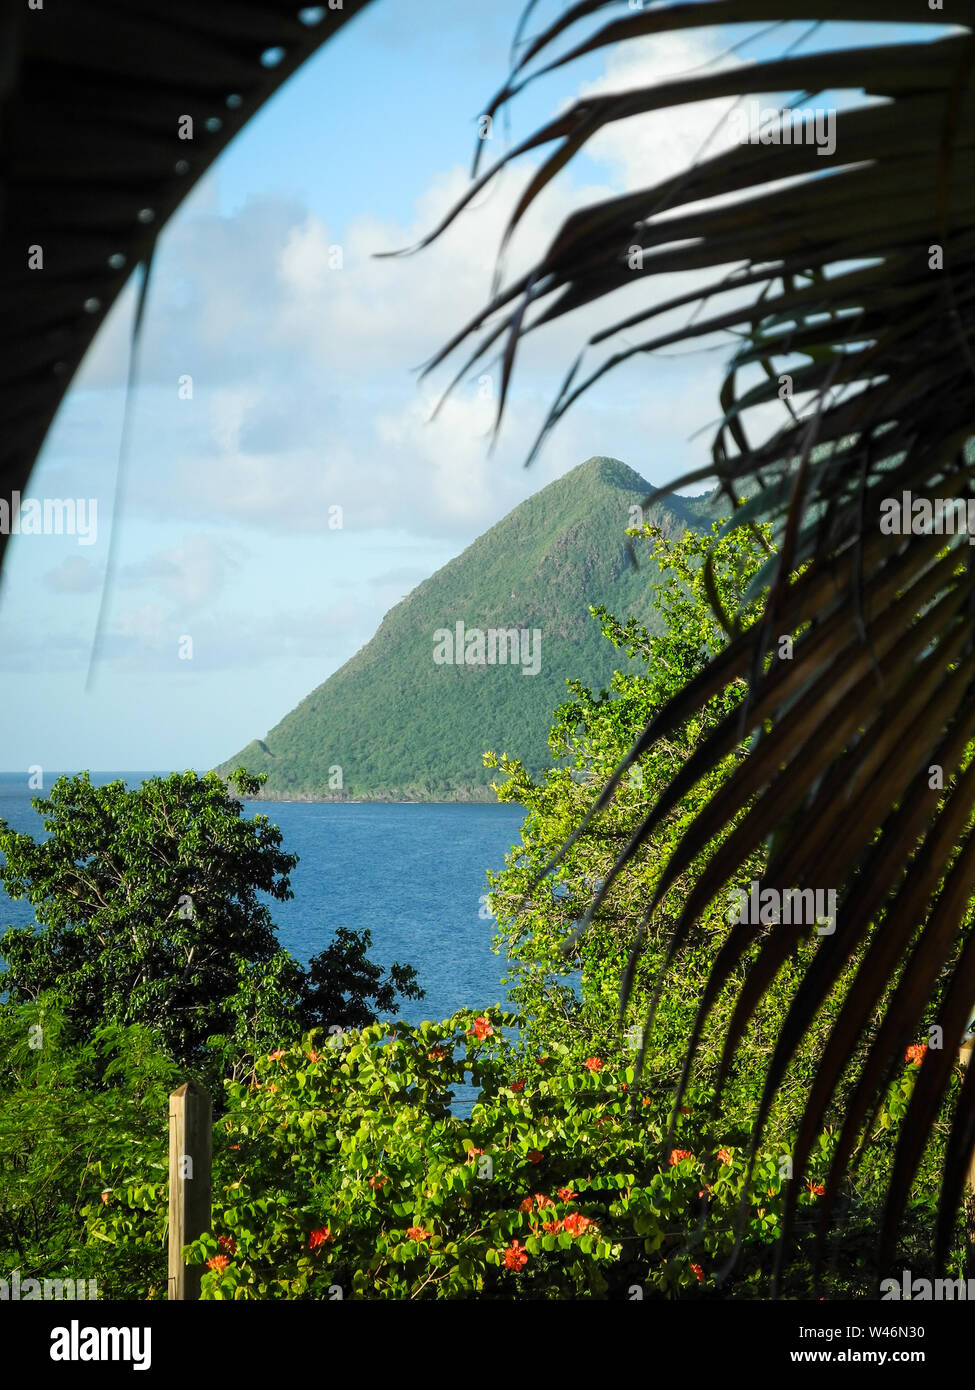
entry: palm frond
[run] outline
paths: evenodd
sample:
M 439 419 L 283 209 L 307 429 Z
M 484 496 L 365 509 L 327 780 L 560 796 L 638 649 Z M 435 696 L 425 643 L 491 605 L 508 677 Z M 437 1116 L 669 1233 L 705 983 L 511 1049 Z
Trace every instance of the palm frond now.
M 928 39 L 789 56 L 701 73 L 581 101 L 530 137 L 475 182 L 434 235 L 518 155 L 554 144 L 515 207 L 502 241 L 502 256 L 527 211 L 551 181 L 600 130 L 632 116 L 703 101 L 783 92 L 853 92 L 861 100 L 836 113 L 835 149 L 828 154 L 811 143 L 737 144 L 661 181 L 584 208 L 566 219 L 535 266 L 505 287 L 432 359 L 428 371 L 464 347 L 467 370 L 503 341 L 497 425 L 502 421 L 523 337 L 620 289 L 677 272 L 705 274 L 701 287 L 627 314 L 586 344 L 610 355 L 586 376 L 576 359 L 544 423 L 531 457 L 569 408 L 619 363 L 673 344 L 735 332 L 710 465 L 674 481 L 667 490 L 712 477 L 737 507 L 731 525 L 772 520 L 779 547 L 755 581 L 766 589 L 763 616 L 729 643 L 643 732 L 576 836 L 607 806 L 629 765 L 735 679 L 748 679 L 748 697 L 698 748 L 639 827 L 597 895 L 587 921 L 596 918 L 615 878 L 682 797 L 751 735 L 739 764 L 690 824 L 662 875 L 650 913 L 680 876 L 702 862 L 670 944 L 672 962 L 698 916 L 759 850 L 765 854 L 764 885 L 838 891 L 837 924 L 820 943 L 784 1021 L 764 1079 L 753 1153 L 777 1090 L 821 1006 L 855 955 L 863 957 L 827 1041 L 797 1139 L 787 1227 L 811 1149 L 858 1044 L 867 1043 L 859 1073 L 845 1092 L 845 1112 L 822 1212 L 823 1231 L 861 1136 L 905 1048 L 931 1022 L 944 1029 L 944 1048 L 926 1053 L 894 1160 L 879 1255 L 889 1257 L 934 1118 L 942 1106 L 975 992 L 975 946 L 962 927 L 975 886 L 975 553 L 959 534 L 889 534 L 880 526 L 885 499 L 975 499 L 975 3 L 955 5 L 950 19 L 967 32 L 946 32 L 942 13 L 892 0 L 883 21 L 940 25 Z M 580 0 L 526 47 L 486 112 L 494 115 L 536 76 L 606 46 L 706 25 L 878 20 L 876 5 L 862 0 L 728 0 L 666 4 L 613 19 L 561 54 L 552 49 L 576 24 L 610 8 L 610 0 Z M 728 931 L 688 1044 L 685 1082 L 701 1030 L 744 953 L 760 942 L 725 1038 L 722 1079 L 757 1006 L 805 928 L 784 926 L 763 934 L 745 922 Z M 948 1142 L 935 1254 L 946 1256 L 975 1136 L 975 1067 L 965 1079 Z M 745 421 L 779 397 L 782 373 L 793 385 L 780 426 L 753 445 Z M 684 325 L 613 349 L 613 339 L 681 307 L 697 310 Z M 791 661 L 778 655 L 782 635 L 794 637 Z M 765 374 L 740 391 L 739 376 Z

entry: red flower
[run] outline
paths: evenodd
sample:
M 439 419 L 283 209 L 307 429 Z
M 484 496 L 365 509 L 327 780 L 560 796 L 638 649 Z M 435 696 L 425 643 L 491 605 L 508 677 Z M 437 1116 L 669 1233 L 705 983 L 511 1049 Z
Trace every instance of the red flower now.
M 583 1065 L 591 1072 L 597 1072 L 602 1070 L 604 1064 L 600 1058 L 596 1057 L 588 1057 Z
M 440 1045 L 436 1045 L 428 1051 L 427 1056 L 429 1060 L 436 1061 L 443 1061 L 449 1056 L 446 1048 Z
M 681 1106 L 681 1111 L 682 1115 L 687 1115 L 691 1113 L 691 1107 Z
M 101 1193 L 101 1201 L 103 1204 L 107 1204 L 109 1200 L 110 1196 L 110 1190 L 106 1190 Z
M 569 1186 L 568 1186 L 558 1188 L 557 1194 L 562 1201 L 570 1201 L 578 1194 Z
M 493 1028 L 488 1019 L 482 1016 L 475 1019 L 474 1024 L 472 1029 L 468 1030 L 468 1037 L 472 1034 L 480 1041 L 493 1034 Z
M 536 1060 L 539 1065 L 543 1065 L 547 1063 L 550 1059 L 548 1053 L 543 1055 L 539 1055 Z
M 620 1083 L 620 1090 L 624 1091 L 628 1091 L 629 1088 L 627 1083 Z
M 555 1234 L 563 1229 L 563 1221 L 556 1219 L 551 1220 L 543 1223 L 543 1229 L 546 1233 Z
M 524 1090 L 525 1082 L 525 1078 L 523 1078 L 511 1083 L 510 1088 L 513 1092 L 519 1093 Z
M 412 1226 L 406 1230 L 406 1238 L 419 1242 L 430 1238 L 432 1233 L 427 1231 L 421 1226 Z
M 382 1188 L 388 1180 L 388 1178 L 378 1173 L 369 1178 L 369 1186 L 375 1190 L 378 1190 Z
M 269 1054 L 269 1060 L 279 1061 L 285 1054 L 284 1049 L 278 1049 Z
M 533 1199 L 530 1197 L 525 1197 L 520 1204 L 519 1210 L 523 1212 L 530 1212 L 533 1208 Z
M 522 1269 L 527 1263 L 528 1257 L 527 1253 L 521 1246 L 518 1240 L 513 1240 L 511 1244 L 505 1251 L 505 1267 L 517 1271 Z
M 549 1206 L 553 1205 L 552 1199 L 543 1194 L 535 1194 L 534 1199 L 539 1209 L 543 1209 Z
M 529 1152 L 527 1156 L 530 1162 L 537 1164 L 542 1161 L 543 1156 L 542 1152 L 536 1149 L 534 1149 Z
M 694 1156 L 692 1152 L 676 1149 L 670 1152 L 669 1161 L 670 1166 L 674 1166 L 679 1162 L 685 1159 L 693 1159 Z
M 717 1157 L 722 1164 L 729 1165 L 732 1163 L 732 1156 L 730 1151 L 726 1148 L 718 1149 Z
M 470 1163 L 474 1162 L 476 1157 L 484 1154 L 484 1149 L 473 1147 L 468 1151 L 467 1162 Z
M 916 1066 L 920 1066 L 928 1047 L 926 1044 L 914 1044 L 907 1048 L 905 1054 L 905 1060 L 911 1062 Z
M 305 1054 L 312 1063 L 316 1063 L 320 1060 L 320 1055 L 318 1051 L 314 1049 Z
M 595 1227 L 595 1223 L 589 1218 L 577 1212 L 570 1214 L 564 1218 L 564 1229 L 572 1236 L 577 1236 L 582 1234 L 590 1227 Z
M 231 1236 L 223 1235 L 218 1238 L 218 1245 L 221 1250 L 226 1251 L 232 1254 L 236 1253 L 236 1245 L 235 1241 Z
M 230 1262 L 226 1255 L 218 1255 L 206 1260 L 207 1267 L 222 1273 L 228 1266 Z
M 811 1180 L 807 1180 L 807 1186 L 812 1196 L 824 1195 L 825 1191 L 824 1185 L 815 1183 Z
M 316 1249 L 319 1245 L 334 1240 L 327 1225 L 311 1232 L 308 1241 L 308 1248 L 312 1250 Z
M 645 1107 L 651 1104 L 650 1098 L 646 1097 L 643 1097 L 641 1103 L 643 1107 Z
M 691 1263 L 690 1267 L 699 1282 L 704 1282 L 704 1272 L 701 1266 L 695 1263 Z

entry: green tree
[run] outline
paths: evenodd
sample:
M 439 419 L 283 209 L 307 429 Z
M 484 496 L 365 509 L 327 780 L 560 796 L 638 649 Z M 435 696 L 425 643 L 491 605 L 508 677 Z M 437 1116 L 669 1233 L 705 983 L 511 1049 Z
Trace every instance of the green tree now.
M 257 1052 L 306 1026 L 363 1024 L 370 1007 L 392 1009 L 398 992 L 421 998 L 412 968 L 395 965 L 390 981 L 364 956 L 370 938 L 343 930 L 306 971 L 279 944 L 265 895 L 278 902 L 292 898 L 289 875 L 298 858 L 281 849 L 282 831 L 262 815 L 245 819 L 239 797 L 258 792 L 262 779 L 239 771 L 230 780 L 233 791 L 215 774 L 186 773 L 148 779 L 134 790 L 119 781 L 95 788 L 86 774 L 58 779 L 47 799 L 34 799 L 48 836 L 38 841 L 0 821 L 0 882 L 12 898 L 26 898 L 34 907 L 37 928 L 10 928 L 0 941 L 0 953 L 7 965 L 4 984 L 14 1005 L 54 993 L 69 1024 L 82 1036 L 105 1023 L 140 1024 L 155 1032 L 169 1056 L 187 1066 L 200 1066 L 211 1037 L 226 1069 L 238 1070 Z

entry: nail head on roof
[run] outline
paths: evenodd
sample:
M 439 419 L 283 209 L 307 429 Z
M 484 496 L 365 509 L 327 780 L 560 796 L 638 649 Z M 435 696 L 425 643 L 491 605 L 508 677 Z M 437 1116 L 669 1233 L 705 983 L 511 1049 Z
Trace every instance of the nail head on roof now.
M 231 93 L 226 98 L 226 106 L 230 109 L 239 109 L 243 103 L 243 97 L 237 93 Z
M 190 165 L 188 161 L 184 159 L 179 159 L 174 166 L 174 172 L 178 175 L 184 175 L 188 173 L 190 168 Z
M 262 65 L 269 68 L 277 66 L 283 59 L 285 55 L 285 50 L 279 46 L 275 46 L 267 49 L 261 54 L 260 61 Z
M 205 124 L 206 129 L 211 132 L 218 132 L 222 127 L 222 121 L 220 117 L 212 116 L 206 119 Z
M 325 11 L 323 6 L 309 6 L 301 9 L 298 13 L 299 21 L 308 26 L 314 26 L 321 22 L 324 17 Z
M 110 268 L 117 270 L 123 268 L 126 262 L 126 258 L 123 253 L 117 252 L 111 254 L 108 258 L 108 264 Z
M 92 314 L 96 313 L 101 307 L 101 300 L 93 296 L 88 298 L 84 302 L 84 308 L 85 312 Z
M 137 215 L 138 221 L 145 224 L 150 223 L 155 219 L 155 211 L 151 208 L 145 207 L 140 209 Z

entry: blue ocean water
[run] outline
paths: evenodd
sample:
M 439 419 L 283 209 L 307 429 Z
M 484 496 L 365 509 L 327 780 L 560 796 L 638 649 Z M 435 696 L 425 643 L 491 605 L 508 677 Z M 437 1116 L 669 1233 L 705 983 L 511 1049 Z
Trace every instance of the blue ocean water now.
M 519 840 L 523 809 L 512 805 L 270 802 L 246 802 L 244 815 L 264 814 L 282 829 L 284 849 L 301 857 L 291 876 L 293 900 L 270 904 L 281 942 L 302 964 L 328 944 L 337 925 L 372 931 L 371 959 L 386 967 L 394 961 L 415 966 L 426 998 L 405 1004 L 401 1014 L 410 1022 L 445 1018 L 461 1007 L 483 1007 L 504 1002 L 504 961 L 490 949 L 494 923 L 482 914 L 487 870 L 502 868 L 506 851 Z M 46 793 L 29 789 L 27 773 L 0 773 L 0 816 L 16 829 L 41 837 L 43 826 L 29 800 Z M 0 930 L 34 921 L 30 904 L 9 900 L 0 888 Z M 98 785 L 120 778 L 133 787 L 152 773 L 91 773 Z M 49 789 L 58 774 L 45 773 L 45 789 Z

